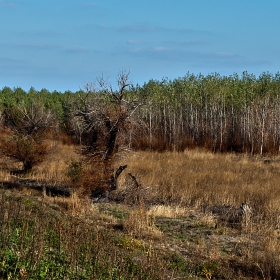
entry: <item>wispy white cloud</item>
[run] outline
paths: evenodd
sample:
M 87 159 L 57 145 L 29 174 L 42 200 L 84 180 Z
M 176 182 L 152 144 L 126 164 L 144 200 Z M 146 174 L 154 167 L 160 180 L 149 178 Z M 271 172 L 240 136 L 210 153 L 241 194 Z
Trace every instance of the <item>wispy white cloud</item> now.
M 130 32 L 134 33 L 139 32 L 150 32 L 163 29 L 162 27 L 158 27 L 146 25 L 136 24 L 132 24 L 120 26 L 107 25 L 102 23 L 101 23 L 97 25 L 97 27 L 106 30 L 110 30 L 126 32 Z
M 130 24 L 119 26 L 112 26 L 101 23 L 96 26 L 103 29 L 110 29 L 123 32 L 134 33 L 143 33 L 162 32 L 171 32 L 190 33 L 206 33 L 207 31 L 191 29 L 183 28 L 177 28 L 179 29 L 173 28 L 168 28 L 164 26 L 157 25 L 139 24 Z
M 168 48 L 161 46 L 157 46 L 153 47 L 141 47 L 130 49 L 129 52 L 130 53 L 134 55 L 143 57 L 161 60 L 176 59 L 176 60 L 182 58 L 182 55 L 185 55 L 185 52 L 180 50 L 176 50 Z
M 6 65 L 5 66 L 9 64 L 10 65 L 16 65 L 20 64 L 24 62 L 25 61 L 21 59 L 17 59 L 9 57 L 0 57 L 0 65 L 2 66 Z
M 139 44 L 142 42 L 140 40 L 130 39 L 126 42 L 129 44 Z
M 199 45 L 203 45 L 209 43 L 207 40 L 189 40 L 179 41 L 171 40 L 167 40 L 165 41 L 164 42 L 164 43 L 171 44 L 171 45 L 188 46 Z
M 72 55 L 79 54 L 100 54 L 105 53 L 105 51 L 101 49 L 96 48 L 94 49 L 89 48 L 80 46 L 73 46 L 71 47 L 64 47 L 62 51 L 67 54 L 74 54 Z
M 0 0 L 0 6 L 6 8 L 16 8 L 20 5 L 13 2 L 8 2 L 4 0 Z
M 232 58 L 236 56 L 237 55 L 232 54 L 234 53 L 222 52 L 216 52 L 215 54 L 220 57 Z M 243 56 L 238 56 L 241 57 Z
M 95 7 L 99 5 L 95 2 L 89 2 L 82 4 L 87 7 Z
M 30 61 L 30 60 L 14 58 L 10 57 L 0 57 L 0 66 L 1 64 L 0 70 L 0 74 L 2 74 L 7 77 L 7 73 L 13 77 L 18 75 L 22 76 L 26 76 L 30 75 L 35 76 L 40 73 L 41 74 L 47 73 L 48 72 L 53 74 L 54 72 L 54 68 L 56 67 L 52 67 L 44 65 L 38 65 L 35 63 Z
M 157 52 L 161 52 L 170 51 L 170 49 L 162 46 L 155 46 L 157 47 L 153 47 L 153 50 Z
M 207 31 L 196 30 L 188 28 L 180 28 L 176 30 L 180 31 L 178 32 L 185 33 L 200 32 L 205 32 Z
M 65 35 L 65 33 L 49 30 L 35 30 L 25 31 L 20 30 L 16 31 L 13 31 L 13 34 L 17 35 L 15 36 L 30 37 L 41 37 L 54 36 L 56 37 Z
M 100 24 L 97 24 L 97 28 L 105 30 L 107 29 L 110 30 L 108 29 L 113 29 L 116 27 L 106 25 L 102 23 L 98 23 Z
M 154 26 L 142 24 L 128 24 L 130 25 L 126 25 L 118 27 L 117 28 L 118 30 L 128 32 L 150 32 L 161 31 L 165 30 L 165 28 L 161 26 Z
M 14 47 L 25 48 L 41 50 L 52 49 L 59 49 L 63 47 L 60 45 L 51 44 L 36 42 L 27 42 L 25 43 L 21 43 L 14 45 Z
M 81 46 L 66 46 L 55 44 L 50 44 L 42 42 L 24 42 L 22 43 L 12 44 L 8 44 L 4 43 L 0 44 L 0 47 L 6 49 L 10 49 L 32 51 L 44 52 L 47 54 L 51 51 L 59 51 L 64 53 L 73 54 L 78 54 L 94 52 L 102 52 L 98 50 L 92 50 L 88 48 Z
M 234 67 L 240 67 L 263 66 L 267 66 L 271 64 L 269 60 L 253 59 L 236 54 L 232 53 L 224 52 L 216 52 L 194 51 L 187 51 L 179 49 L 169 48 L 158 46 L 160 47 L 151 47 L 141 48 L 141 47 L 130 49 L 129 52 L 131 55 L 146 58 L 150 60 L 165 61 L 177 63 L 179 62 L 186 63 L 191 66 L 198 67 L 215 67 L 222 66 L 227 68 Z
M 89 49 L 84 47 L 78 46 L 74 46 L 70 47 L 65 48 L 65 50 L 64 51 L 68 53 L 86 53 L 92 51 Z

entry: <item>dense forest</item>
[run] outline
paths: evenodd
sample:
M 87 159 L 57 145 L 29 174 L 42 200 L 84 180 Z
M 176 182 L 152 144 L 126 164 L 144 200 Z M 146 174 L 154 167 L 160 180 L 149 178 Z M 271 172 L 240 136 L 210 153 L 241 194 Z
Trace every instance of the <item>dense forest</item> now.
M 258 77 L 245 72 L 240 76 L 236 74 L 229 76 L 221 76 L 217 73 L 205 76 L 187 73 L 184 77 L 171 80 L 165 78 L 160 81 L 156 80 L 150 80 L 142 86 L 126 84 L 122 93 L 123 97 L 130 106 L 129 111 L 133 113 L 126 124 L 125 134 L 118 135 L 126 145 L 133 149 L 170 150 L 182 151 L 186 148 L 202 147 L 215 152 L 235 151 L 261 155 L 266 153 L 279 154 L 280 147 L 280 74 L 263 73 Z M 0 104 L 2 127 L 9 128 L 20 127 L 21 134 L 26 127 L 25 134 L 30 135 L 42 128 L 54 131 L 57 137 L 63 135 L 69 137 L 73 142 L 82 144 L 88 137 L 87 129 L 79 124 L 75 119 L 77 115 L 73 114 L 79 108 L 87 106 L 84 101 L 89 100 L 99 106 L 99 111 L 105 111 L 100 107 L 113 107 L 115 103 L 108 99 L 108 88 L 111 93 L 115 91 L 103 84 L 97 88 L 87 85 L 84 90 L 76 92 L 49 92 L 46 88 L 39 91 L 32 88 L 27 92 L 20 88 L 12 88 L 4 87 L 0 92 Z M 24 123 L 31 120 L 32 125 Z

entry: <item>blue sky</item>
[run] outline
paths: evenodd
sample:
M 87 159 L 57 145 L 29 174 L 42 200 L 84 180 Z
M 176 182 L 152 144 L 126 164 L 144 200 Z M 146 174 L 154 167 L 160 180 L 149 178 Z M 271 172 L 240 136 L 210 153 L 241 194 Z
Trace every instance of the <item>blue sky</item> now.
M 70 90 L 75 91 L 83 88 L 86 83 L 94 81 L 95 77 L 106 76 L 114 85 L 118 73 L 123 70 L 130 71 L 131 83 L 141 85 L 151 79 L 161 80 L 164 76 L 172 79 L 184 76 L 187 72 L 206 75 L 216 72 L 222 75 L 240 74 L 244 71 L 258 75 L 263 72 L 278 73 L 280 63 L 280 0 L 274 0 L 127 0 L 0 0 L 0 87 L 20 87 L 26 90 L 33 86 L 38 90 L 45 88 L 51 91 L 56 90 L 61 91 Z

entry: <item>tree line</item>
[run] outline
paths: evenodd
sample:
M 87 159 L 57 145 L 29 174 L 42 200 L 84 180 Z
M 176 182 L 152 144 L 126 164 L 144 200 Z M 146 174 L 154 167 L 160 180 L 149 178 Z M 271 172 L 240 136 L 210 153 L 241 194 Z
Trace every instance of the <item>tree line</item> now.
M 119 76 L 118 87 L 115 91 L 106 79 L 97 79 L 97 84 L 86 85 L 84 89 L 76 92 L 50 92 L 45 89 L 38 91 L 32 88 L 28 91 L 18 88 L 12 88 L 5 87 L 0 90 L 0 106 L 2 135 L 1 146 L 6 155 L 13 157 L 16 150 L 32 150 L 37 144 L 38 154 L 35 159 L 29 159 L 25 162 L 22 158 L 29 158 L 25 153 L 21 159 L 26 170 L 31 168 L 32 162 L 43 158 L 47 150 L 43 140 L 50 137 L 63 137 L 74 143 L 83 145 L 85 150 L 91 151 L 92 158 L 99 157 L 109 160 L 114 151 L 123 147 L 134 149 L 148 149 L 160 151 L 169 150 L 181 151 L 187 148 L 202 147 L 215 152 L 226 152 L 230 151 L 263 155 L 264 153 L 279 154 L 280 147 L 280 74 L 264 73 L 257 77 L 245 72 L 241 75 L 222 76 L 216 73 L 205 76 L 188 73 L 183 77 L 172 80 L 165 78 L 161 80 L 151 80 L 143 85 L 130 85 L 127 74 L 123 73 Z
M 181 150 L 192 147 L 202 147 L 215 152 L 226 152 L 230 151 L 263 155 L 264 153 L 279 154 L 280 148 L 280 74 L 263 73 L 258 77 L 244 72 L 241 76 L 235 74 L 231 76 L 221 76 L 217 74 L 212 74 L 207 76 L 188 74 L 182 78 L 171 80 L 166 78 L 161 81 L 151 80 L 142 86 L 133 87 L 131 91 L 145 99 L 145 106 L 139 108 L 138 117 L 145 125 L 145 133 L 142 132 L 143 138 L 141 143 L 135 143 L 136 146 L 159 150 Z

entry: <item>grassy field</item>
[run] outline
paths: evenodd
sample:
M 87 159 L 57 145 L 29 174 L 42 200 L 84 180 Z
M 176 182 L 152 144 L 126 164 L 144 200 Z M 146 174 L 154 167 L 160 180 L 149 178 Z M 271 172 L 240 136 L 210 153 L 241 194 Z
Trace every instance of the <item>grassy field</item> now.
M 280 234 L 279 230 L 280 196 L 279 188 L 280 176 L 280 157 L 260 157 L 237 154 L 215 154 L 201 150 L 187 150 L 181 153 L 169 152 L 162 153 L 150 152 L 138 152 L 129 154 L 127 158 L 120 158 L 116 165 L 128 164 L 128 167 L 119 179 L 119 189 L 111 193 L 111 201 L 94 203 L 87 198 L 80 197 L 78 192 L 69 197 L 57 196 L 42 196 L 42 191 L 38 188 L 31 188 L 19 183 L 15 189 L 12 182 L 19 181 L 19 175 L 11 175 L 21 168 L 18 163 L 3 158 L 0 164 L 0 176 L 3 186 L 0 192 L 0 279 L 272 279 L 280 279 Z M 54 187 L 67 184 L 66 168 L 71 160 L 80 160 L 73 147 L 59 144 L 44 163 L 34 168 L 33 172 L 20 179 L 24 182 L 29 180 L 38 185 L 45 183 Z M 244 202 L 251 210 L 242 215 L 240 207 Z M 133 182 L 129 173 L 135 177 L 138 183 Z

